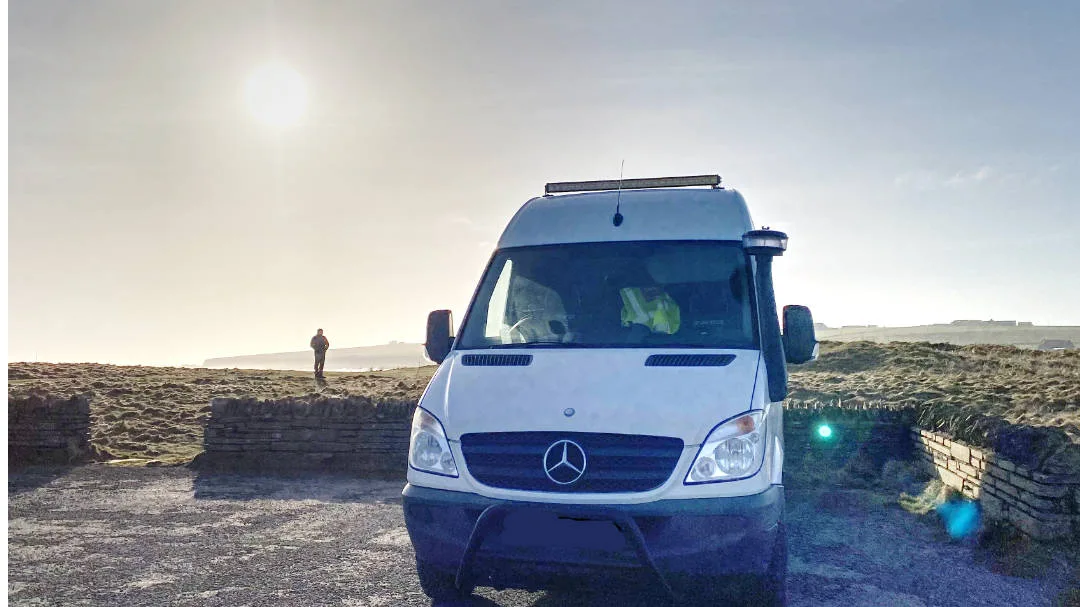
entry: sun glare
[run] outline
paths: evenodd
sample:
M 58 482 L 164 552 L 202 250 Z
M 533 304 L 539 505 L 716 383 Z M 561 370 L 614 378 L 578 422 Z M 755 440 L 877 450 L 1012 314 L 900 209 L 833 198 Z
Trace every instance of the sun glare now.
M 250 75 L 245 85 L 245 97 L 248 108 L 255 119 L 264 124 L 275 127 L 286 127 L 298 123 L 305 113 L 308 101 L 306 84 L 300 74 L 285 65 L 277 64 L 270 64 L 259 68 Z

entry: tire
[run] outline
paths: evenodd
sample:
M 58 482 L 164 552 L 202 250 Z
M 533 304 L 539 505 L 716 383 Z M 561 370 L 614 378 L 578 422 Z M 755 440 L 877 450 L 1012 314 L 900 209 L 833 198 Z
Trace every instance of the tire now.
M 454 574 L 436 568 L 417 560 L 417 572 L 422 590 L 427 596 L 436 601 L 455 601 L 464 599 L 472 595 L 472 588 L 457 588 Z
M 777 536 L 767 573 L 760 580 L 759 586 L 760 590 L 757 604 L 772 607 L 783 607 L 786 603 L 786 582 L 788 559 L 788 554 L 786 528 L 782 522 L 778 526 Z
M 786 603 L 787 543 L 785 526 L 780 522 L 767 569 L 762 575 L 739 575 L 718 577 L 707 587 L 685 596 L 682 603 L 688 605 L 736 605 L 748 607 L 783 607 Z

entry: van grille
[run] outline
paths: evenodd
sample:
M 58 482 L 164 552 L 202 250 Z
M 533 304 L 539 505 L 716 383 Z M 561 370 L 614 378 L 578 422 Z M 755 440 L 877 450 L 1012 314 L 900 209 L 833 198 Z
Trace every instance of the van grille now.
M 683 440 L 676 438 L 636 435 L 560 432 L 467 433 L 461 437 L 461 447 L 468 470 L 479 482 L 492 487 L 520 490 L 579 493 L 643 492 L 659 487 L 670 477 L 683 451 Z M 544 456 L 550 446 L 559 440 L 570 440 L 581 446 L 588 459 L 583 476 L 573 484 L 559 485 L 547 477 L 544 466 Z

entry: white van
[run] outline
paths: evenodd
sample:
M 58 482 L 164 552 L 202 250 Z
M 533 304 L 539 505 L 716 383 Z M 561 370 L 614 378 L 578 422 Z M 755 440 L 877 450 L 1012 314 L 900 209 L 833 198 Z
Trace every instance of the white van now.
M 428 320 L 426 353 L 440 365 L 415 410 L 403 507 L 423 590 L 437 600 L 461 598 L 478 585 L 543 590 L 568 579 L 627 576 L 654 582 L 677 599 L 724 596 L 760 604 L 783 604 L 787 557 L 784 512 L 782 406 L 788 388 L 785 362 L 802 363 L 816 355 L 813 321 L 805 306 L 785 307 L 782 335 L 772 288 L 771 262 L 786 249 L 787 236 L 774 230 L 755 230 L 742 195 L 709 176 L 547 184 L 545 196 L 526 201 L 505 229 L 455 338 L 448 310 L 432 312 Z

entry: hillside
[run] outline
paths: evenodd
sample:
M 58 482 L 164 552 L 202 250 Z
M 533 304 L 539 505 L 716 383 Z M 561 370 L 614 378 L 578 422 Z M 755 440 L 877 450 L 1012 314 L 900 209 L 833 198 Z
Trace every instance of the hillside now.
M 364 370 L 415 367 L 427 364 L 422 345 L 396 342 L 382 345 L 346 348 L 333 348 L 328 352 L 325 371 L 354 372 Z M 313 363 L 313 354 L 311 350 L 302 351 L 215 358 L 207 359 L 202 366 L 207 368 L 218 369 L 232 368 L 245 369 L 294 370 L 304 371 L 311 370 Z
M 818 339 L 842 342 L 867 341 L 885 343 L 896 341 L 910 342 L 950 343 L 959 345 L 990 344 L 1035 348 L 1045 339 L 1064 339 L 1080 346 L 1080 327 L 1062 326 L 996 326 L 989 323 L 978 325 L 941 324 L 906 327 L 817 327 Z M 430 363 L 424 355 L 422 344 L 392 342 L 384 345 L 332 349 L 327 358 L 326 371 L 355 372 L 376 369 L 390 369 L 422 366 Z M 254 369 L 307 371 L 312 367 L 313 360 L 311 350 L 223 357 L 207 359 L 203 367 L 214 369 Z
M 944 432 L 972 444 L 1000 450 L 1017 461 L 1038 468 L 1080 468 L 1080 350 L 1046 352 L 999 345 L 962 345 L 895 342 L 883 345 L 868 342 L 824 343 L 819 360 L 792 368 L 790 401 L 855 406 L 915 407 L 921 425 Z
M 877 344 L 862 342 L 849 344 L 823 343 L 821 359 L 792 369 L 790 398 L 795 401 L 853 406 L 916 406 L 924 423 L 978 445 L 1008 448 L 1038 466 L 1055 459 L 1073 466 L 1080 440 L 1080 351 L 1041 352 L 1004 346 L 964 346 L 918 343 Z M 89 364 L 14 363 L 9 365 L 9 395 L 39 390 L 59 395 L 93 394 L 94 445 L 117 458 L 151 458 L 169 462 L 188 461 L 201 450 L 202 426 L 212 397 L 223 396 L 269 399 L 316 394 L 418 399 L 435 366 L 370 373 L 329 373 L 324 386 L 316 383 L 308 373 L 287 371 L 114 366 Z
M 910 342 L 948 343 L 958 345 L 991 344 L 1035 348 L 1045 339 L 1066 339 L 1080 346 L 1080 326 L 994 326 L 988 322 L 980 325 L 950 324 L 940 324 L 905 327 L 893 327 L 859 326 L 835 328 L 817 326 L 817 338 L 824 341 L 852 342 L 857 341 L 888 342 L 896 341 Z

